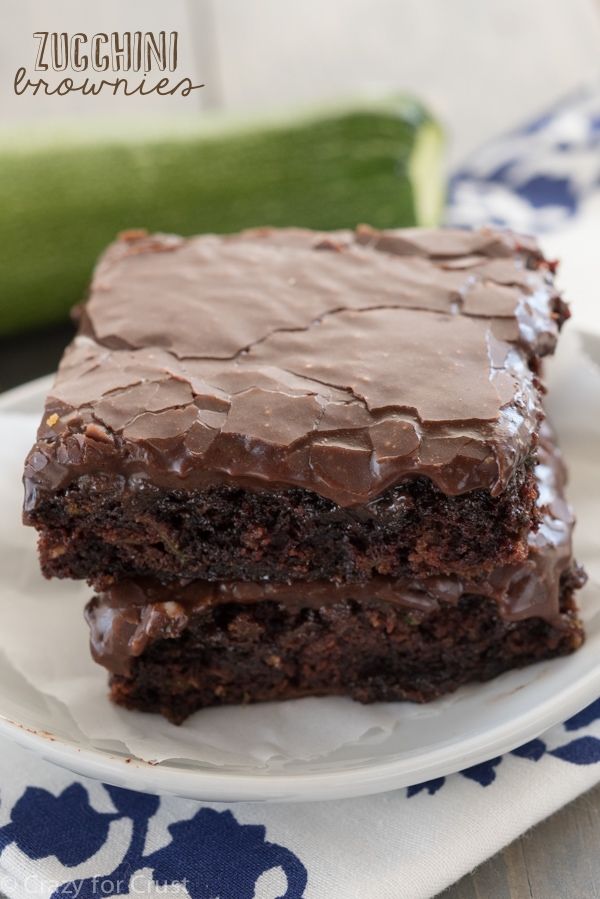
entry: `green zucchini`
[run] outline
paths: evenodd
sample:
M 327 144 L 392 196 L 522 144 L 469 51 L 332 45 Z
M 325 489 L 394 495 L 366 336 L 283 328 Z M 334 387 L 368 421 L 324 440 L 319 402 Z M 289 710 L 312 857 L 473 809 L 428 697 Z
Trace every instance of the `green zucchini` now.
M 0 156 L 0 335 L 65 319 L 70 308 L 82 298 L 96 257 L 120 230 L 135 228 L 190 234 L 209 231 L 228 232 L 255 225 L 295 225 L 327 230 L 367 222 L 381 228 L 436 223 L 442 204 L 441 154 L 442 140 L 438 126 L 417 102 L 403 98 L 388 102 L 347 108 L 291 121 L 241 127 L 203 121 L 186 126 L 161 124 L 158 130 L 134 134 L 66 133 L 59 137 L 37 131 L 2 138 Z

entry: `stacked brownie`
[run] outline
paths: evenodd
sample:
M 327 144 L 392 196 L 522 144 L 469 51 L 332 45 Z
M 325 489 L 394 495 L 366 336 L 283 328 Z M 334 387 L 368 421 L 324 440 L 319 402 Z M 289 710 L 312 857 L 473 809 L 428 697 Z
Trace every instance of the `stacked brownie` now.
M 107 250 L 97 266 L 75 340 L 65 352 L 25 474 L 25 522 L 38 528 L 41 565 L 46 577 L 87 578 L 96 593 L 86 609 L 94 657 L 110 671 L 111 697 L 127 707 L 161 712 L 176 723 L 204 705 L 342 693 L 360 700 L 430 700 L 464 683 L 577 649 L 583 638 L 572 594 L 584 578 L 571 557 L 572 516 L 564 498 L 564 469 L 541 407 L 540 357 L 552 352 L 568 310 L 553 286 L 553 269 L 532 240 L 501 231 L 409 230 L 379 232 L 363 225 L 354 232 L 261 229 L 228 236 L 177 237 L 129 231 Z

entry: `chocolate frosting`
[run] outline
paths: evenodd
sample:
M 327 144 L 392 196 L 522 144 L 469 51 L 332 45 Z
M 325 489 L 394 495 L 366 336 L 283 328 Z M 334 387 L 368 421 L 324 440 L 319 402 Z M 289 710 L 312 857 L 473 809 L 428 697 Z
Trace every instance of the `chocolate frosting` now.
M 379 577 L 364 585 L 313 582 L 288 584 L 274 583 L 212 583 L 196 581 L 165 586 L 148 580 L 121 582 L 92 600 L 87 606 L 86 615 L 90 628 L 92 653 L 95 660 L 116 674 L 127 674 L 132 661 L 157 639 L 175 638 L 183 634 L 195 615 L 222 603 L 252 604 L 269 600 L 293 609 L 316 608 L 347 600 L 388 602 L 410 610 L 427 612 L 442 603 L 456 604 L 463 595 L 478 595 L 495 601 L 503 620 L 515 622 L 534 617 L 543 618 L 559 628 L 562 621 L 559 607 L 561 575 L 572 567 L 571 536 L 574 519 L 564 497 L 565 472 L 559 455 L 544 436 L 536 473 L 540 491 L 538 503 L 543 517 L 538 532 L 530 534 L 528 558 L 519 564 L 498 567 L 482 579 L 467 579 L 454 576 L 396 580 Z M 580 575 L 573 569 L 575 583 Z
M 180 237 L 128 232 L 112 245 L 98 263 L 80 319 L 79 334 L 64 355 L 25 474 L 29 509 L 40 495 L 60 489 L 88 472 L 108 471 L 173 489 L 235 483 L 256 488 L 285 485 L 307 488 L 345 507 L 369 502 L 405 476 L 425 475 L 448 495 L 483 488 L 499 495 L 532 449 L 541 413 L 536 371 L 538 358 L 552 351 L 567 311 L 552 285 L 552 268 L 532 240 L 493 230 L 404 230 L 380 232 L 363 225 L 356 230 L 324 234 L 298 229 L 260 229 L 229 236 Z

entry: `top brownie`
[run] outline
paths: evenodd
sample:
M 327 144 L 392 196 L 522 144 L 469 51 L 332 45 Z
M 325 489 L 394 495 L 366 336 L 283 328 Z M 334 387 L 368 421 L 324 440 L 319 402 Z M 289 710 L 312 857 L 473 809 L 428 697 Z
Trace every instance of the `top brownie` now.
M 538 358 L 552 350 L 566 311 L 552 284 L 551 270 L 532 241 L 504 232 L 444 230 L 379 232 L 364 227 L 327 235 L 301 230 L 256 230 L 232 236 L 175 237 L 128 232 L 109 248 L 97 267 L 81 317 L 79 335 L 66 352 L 48 400 L 36 450 L 29 459 L 28 478 L 43 490 L 63 487 L 81 473 L 100 468 L 144 476 L 160 486 L 198 486 L 233 481 L 301 486 L 347 507 L 372 500 L 404 476 L 424 475 L 447 495 L 485 487 L 495 496 L 504 489 L 532 449 L 541 412 L 535 374 Z
M 532 240 L 505 231 L 417 230 L 378 231 L 365 227 L 326 234 L 297 229 L 259 229 L 229 236 L 181 237 L 125 232 L 101 257 L 80 315 L 78 335 L 66 351 L 47 403 L 38 438 L 26 464 L 26 521 L 67 528 L 68 508 L 53 517 L 47 504 L 90 476 L 117 477 L 136 490 L 203 492 L 234 487 L 256 493 L 296 489 L 342 510 L 368 509 L 402 483 L 415 480 L 437 496 L 461 498 L 482 491 L 491 499 L 516 491 L 520 504 L 514 529 L 525 541 L 536 500 L 525 472 L 531 467 L 541 418 L 539 359 L 554 349 L 558 331 L 568 312 L 553 285 L 553 269 Z M 192 567 L 185 575 L 220 577 L 232 572 Z M 124 575 L 154 573 L 125 565 Z M 85 564 L 78 576 L 90 576 Z

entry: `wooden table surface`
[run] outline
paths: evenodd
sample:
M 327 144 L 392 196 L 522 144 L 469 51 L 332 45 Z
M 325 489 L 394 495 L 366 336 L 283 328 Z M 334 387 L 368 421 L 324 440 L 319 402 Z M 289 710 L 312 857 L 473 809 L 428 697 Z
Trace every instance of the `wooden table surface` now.
M 600 785 L 543 822 L 440 895 L 445 899 L 597 899 L 600 895 Z
M 443 899 L 597 899 L 600 895 L 600 785 L 539 825 L 443 893 Z M 54 370 L 63 348 L 73 333 L 71 325 L 63 325 L 36 333 L 8 339 L 0 339 L 0 392 Z M 397 899 L 412 899 L 399 893 Z

